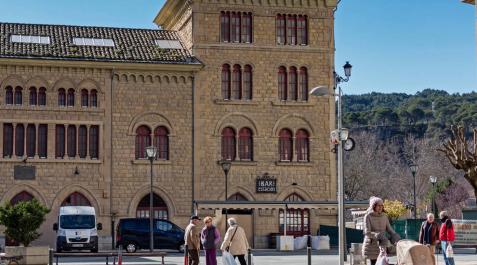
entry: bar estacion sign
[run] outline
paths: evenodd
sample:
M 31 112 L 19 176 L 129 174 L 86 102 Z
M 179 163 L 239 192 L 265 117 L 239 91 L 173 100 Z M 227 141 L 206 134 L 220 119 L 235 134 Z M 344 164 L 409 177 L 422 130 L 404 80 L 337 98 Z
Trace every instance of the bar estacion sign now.
M 264 175 L 262 176 L 257 176 L 256 183 L 256 193 L 277 193 L 277 190 L 276 179 L 268 174 L 269 173 L 264 173 Z

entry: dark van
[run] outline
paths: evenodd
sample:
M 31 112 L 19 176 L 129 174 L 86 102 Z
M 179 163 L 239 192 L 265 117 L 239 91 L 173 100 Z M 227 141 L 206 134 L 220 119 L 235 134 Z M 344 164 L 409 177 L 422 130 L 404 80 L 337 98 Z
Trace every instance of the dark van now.
M 116 247 L 122 246 L 123 249 L 130 253 L 135 252 L 139 249 L 149 249 L 150 236 L 149 231 L 149 218 L 126 218 L 124 219 L 120 219 L 116 229 Z M 170 221 L 158 219 L 154 219 L 154 249 L 174 249 L 183 252 L 184 250 L 184 230 Z

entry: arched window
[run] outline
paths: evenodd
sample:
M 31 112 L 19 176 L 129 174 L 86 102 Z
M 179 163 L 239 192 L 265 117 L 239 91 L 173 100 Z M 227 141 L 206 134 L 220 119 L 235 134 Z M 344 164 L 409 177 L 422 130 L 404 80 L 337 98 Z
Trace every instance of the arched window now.
M 292 146 L 293 144 L 292 133 L 290 130 L 286 129 L 282 129 L 279 133 L 279 155 L 280 161 L 292 161 Z
M 227 127 L 223 129 L 222 134 L 222 159 L 225 160 L 235 160 L 236 156 L 236 135 L 234 129 L 230 128 L 231 127 Z
M 71 88 L 69 90 L 68 88 L 67 97 L 67 106 L 69 107 L 73 107 L 75 104 L 75 90 Z
M 3 157 L 12 157 L 13 153 L 13 146 L 14 140 L 13 129 L 13 125 L 10 123 L 4 123 L 3 126 Z
M 300 45 L 306 45 L 307 43 L 307 16 L 300 15 L 298 16 L 297 25 L 297 43 Z
M 231 78 L 230 65 L 226 64 L 225 63 L 222 67 L 222 74 L 221 87 L 223 99 L 228 100 L 231 98 Z
M 90 158 L 93 159 L 98 159 L 99 157 L 99 126 L 97 125 L 93 125 L 90 127 L 89 142 L 89 148 Z
M 151 130 L 146 126 L 141 126 L 137 128 L 136 133 L 136 153 L 136 159 L 143 159 L 147 158 L 146 153 L 146 147 L 150 146 L 151 144 Z
M 248 128 L 241 128 L 239 132 L 239 159 L 242 160 L 249 160 L 249 161 L 253 160 L 253 135 L 252 131 Z
M 47 154 L 48 130 L 48 125 L 46 124 L 40 124 L 38 130 L 38 154 L 40 158 L 47 158 Z
M 84 107 L 88 107 L 89 103 L 88 90 L 84 89 L 82 89 L 81 92 L 81 106 Z
M 20 202 L 25 201 L 30 201 L 34 199 L 34 196 L 28 192 L 24 191 L 21 192 L 17 194 L 10 200 L 10 204 L 13 205 L 14 205 Z
M 29 97 L 29 102 L 31 106 L 33 106 L 37 105 L 37 91 L 35 87 L 30 87 L 29 92 L 30 90 Z
M 300 70 L 300 77 L 299 81 L 300 85 L 300 94 L 299 98 L 304 101 L 307 101 L 308 99 L 308 79 L 307 68 L 305 67 L 301 67 Z
M 292 207 L 294 206 L 290 205 L 288 206 L 291 207 L 287 209 L 286 216 L 286 221 L 287 227 L 286 231 L 287 235 L 291 235 L 299 237 L 299 236 L 308 235 L 310 232 L 310 222 L 309 218 L 310 216 L 309 209 L 297 209 Z M 302 197 L 294 193 L 293 193 L 284 200 L 286 202 L 296 202 L 305 201 Z M 280 225 L 280 233 L 284 234 L 285 217 L 284 212 L 281 208 L 279 213 Z
M 93 107 L 98 107 L 97 90 L 93 89 L 92 91 L 91 89 L 90 96 L 90 106 Z
M 230 40 L 230 13 L 228 12 L 221 12 L 220 21 L 220 26 L 221 34 L 220 34 L 222 43 L 223 42 L 229 42 Z
M 162 126 L 158 126 L 154 131 L 154 145 L 155 145 L 157 149 L 157 153 L 156 158 L 162 160 L 168 160 L 169 158 L 169 139 L 168 137 L 169 133 L 166 127 Z
M 23 124 L 17 124 L 16 128 L 15 129 L 15 155 L 18 157 L 22 157 L 24 154 L 24 140 L 25 135 L 24 128 Z
M 298 92 L 297 75 L 297 71 L 296 67 L 290 67 L 289 76 L 289 95 L 288 99 L 296 101 L 297 99 Z
M 296 29 L 297 31 L 296 24 L 297 20 L 296 15 L 288 15 L 287 20 L 287 44 L 292 45 L 296 45 L 297 41 L 296 40 L 296 33 L 297 35 Z
M 32 158 L 35 156 L 36 146 L 36 128 L 34 124 L 28 124 L 27 129 L 26 148 L 27 146 L 27 157 Z
M 153 214 L 154 218 L 166 220 L 168 220 L 168 209 L 166 204 L 162 198 L 156 194 L 154 192 L 153 197 Z M 150 205 L 150 195 L 148 194 L 142 198 L 137 207 L 136 213 L 136 217 L 139 218 L 148 218 L 150 209 L 149 207 Z
M 240 42 L 240 35 L 241 21 L 240 12 L 231 12 L 231 32 L 230 36 L 231 38 L 231 42 Z
M 46 89 L 44 87 L 40 87 L 39 89 L 38 96 L 38 105 L 41 106 L 46 106 Z
M 286 42 L 286 25 L 285 21 L 286 17 L 285 15 L 278 14 L 276 18 L 276 30 L 277 44 L 285 44 Z
M 5 90 L 5 104 L 8 105 L 13 105 L 13 88 L 11 86 L 7 86 Z
M 89 200 L 82 194 L 78 192 L 74 192 L 65 198 L 61 205 L 62 206 L 91 206 L 91 204 Z
M 252 94 L 253 88 L 252 67 L 249 65 L 245 65 L 244 69 L 243 84 L 243 99 L 247 100 L 251 100 L 252 98 Z
M 241 99 L 242 93 L 242 86 L 241 66 L 237 64 L 233 66 L 232 81 L 232 93 L 231 98 L 235 100 L 237 100 Z
M 241 42 L 244 43 L 251 43 L 252 41 L 252 13 L 242 13 L 242 21 L 241 38 Z
M 296 136 L 296 148 L 297 160 L 300 161 L 304 161 L 308 162 L 309 160 L 309 135 L 307 131 L 302 129 L 301 129 L 297 131 Z
M 76 126 L 74 125 L 68 125 L 67 132 L 67 151 L 68 157 L 73 158 L 76 156 L 77 148 L 76 130 Z
M 58 158 L 64 158 L 65 154 L 65 126 L 63 125 L 56 125 L 55 140 L 55 157 Z
M 78 135 L 78 140 L 79 144 L 78 149 L 78 153 L 80 158 L 86 158 L 87 154 L 87 128 L 85 125 L 81 125 L 79 128 Z
M 66 93 L 64 88 L 60 88 L 58 91 L 58 106 L 65 106 L 66 104 Z
M 22 105 L 22 88 L 20 87 L 16 87 L 15 90 L 14 100 L 15 105 Z
M 248 201 L 248 199 L 240 193 L 236 193 L 232 195 L 226 200 L 229 201 Z
M 287 74 L 286 69 L 284 66 L 280 66 L 278 70 L 278 89 L 279 99 L 282 100 L 287 100 L 287 92 L 288 94 L 287 87 Z

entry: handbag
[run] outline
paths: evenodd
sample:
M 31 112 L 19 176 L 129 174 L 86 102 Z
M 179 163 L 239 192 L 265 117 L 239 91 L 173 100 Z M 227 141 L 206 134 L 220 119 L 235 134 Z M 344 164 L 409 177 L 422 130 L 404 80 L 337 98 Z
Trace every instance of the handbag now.
M 236 262 L 233 256 L 228 251 L 224 251 L 222 254 L 222 263 L 225 265 L 236 265 Z
M 228 246 L 226 247 L 226 251 L 229 252 L 230 245 L 232 244 L 232 241 L 234 237 L 236 232 L 237 232 L 238 227 L 237 226 L 232 236 Z

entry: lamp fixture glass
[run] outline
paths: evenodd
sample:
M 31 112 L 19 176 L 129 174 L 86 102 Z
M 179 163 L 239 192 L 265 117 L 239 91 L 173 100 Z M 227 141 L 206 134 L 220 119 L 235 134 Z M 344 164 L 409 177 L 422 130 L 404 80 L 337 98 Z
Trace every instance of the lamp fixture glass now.
M 413 174 L 415 174 L 417 172 L 418 168 L 419 167 L 415 164 L 412 164 L 409 166 L 412 173 Z
M 350 77 L 351 75 L 352 65 L 347 61 L 345 65 L 343 66 L 345 74 L 346 77 Z
M 224 172 L 226 174 L 228 173 L 231 167 L 231 162 L 227 160 L 223 160 L 222 162 L 221 160 L 221 165 Z
M 149 146 L 147 147 L 146 148 L 146 154 L 148 159 L 152 159 L 156 157 L 157 152 L 157 148 L 154 146 Z
M 432 176 L 432 174 L 429 178 L 431 183 L 435 184 L 437 181 L 437 177 L 436 176 Z

